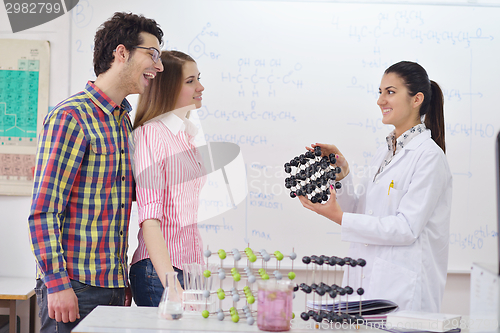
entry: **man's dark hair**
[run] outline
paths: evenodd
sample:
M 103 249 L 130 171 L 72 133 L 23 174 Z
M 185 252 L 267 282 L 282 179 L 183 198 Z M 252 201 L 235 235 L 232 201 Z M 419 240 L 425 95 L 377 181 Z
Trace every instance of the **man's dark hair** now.
M 140 33 L 145 32 L 156 36 L 160 44 L 162 43 L 163 32 L 155 20 L 146 18 L 143 16 L 130 13 L 116 12 L 110 19 L 102 24 L 96 33 L 94 40 L 94 56 L 93 61 L 94 65 L 94 69 L 96 76 L 107 71 L 111 67 L 114 57 L 113 51 L 118 45 L 123 44 L 127 50 L 132 51 L 134 46 L 138 46 L 143 42 Z

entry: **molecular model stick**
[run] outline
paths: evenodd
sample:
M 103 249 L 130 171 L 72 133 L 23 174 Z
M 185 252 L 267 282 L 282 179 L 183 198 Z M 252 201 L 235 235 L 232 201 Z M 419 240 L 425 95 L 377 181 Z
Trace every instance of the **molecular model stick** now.
M 297 276 L 293 271 L 293 261 L 298 257 L 294 251 L 287 256 L 283 255 L 280 251 L 276 251 L 270 254 L 264 249 L 255 252 L 248 246 L 244 251 L 240 251 L 236 248 L 227 252 L 222 249 L 216 252 L 220 259 L 220 267 L 218 271 L 218 275 L 220 282 L 220 287 L 215 291 L 203 290 L 203 296 L 206 300 L 205 304 L 205 308 L 202 312 L 202 317 L 207 318 L 214 313 L 221 322 L 229 314 L 233 322 L 239 322 L 241 314 L 244 314 L 249 325 L 254 325 L 256 310 L 252 310 L 252 306 L 255 302 L 257 297 L 256 292 L 252 287 L 258 279 L 265 280 L 272 278 L 279 280 L 283 279 L 283 276 L 279 269 L 281 261 L 286 257 L 292 260 L 292 270 L 287 275 L 288 279 L 292 280 Z M 224 261 L 228 256 L 233 258 L 233 266 L 230 270 L 230 274 L 233 280 L 233 286 L 228 290 L 223 290 L 223 282 L 226 278 L 226 270 L 224 267 Z M 219 302 L 219 308 L 214 312 L 209 312 L 208 307 L 209 297 L 217 295 Z M 209 278 L 212 274 L 208 267 L 208 259 L 213 254 L 208 248 L 204 251 L 204 255 L 207 259 L 207 269 L 203 271 L 204 278 Z M 227 296 L 232 296 L 233 306 L 227 311 L 222 310 L 222 302 Z M 276 267 L 270 276 L 268 272 L 269 263 L 272 258 L 276 261 Z M 246 265 L 239 271 L 238 264 L 242 258 L 246 258 Z M 237 304 L 243 296 L 245 300 L 245 305 L 238 309 Z M 261 268 L 257 269 L 254 267 L 257 260 L 261 260 Z M 239 283 L 245 283 L 242 289 L 237 287 Z
M 285 179 L 285 187 L 291 191 L 290 195 L 293 199 L 297 196 L 306 196 L 313 203 L 319 203 L 328 201 L 330 193 L 330 188 L 335 181 L 335 188 L 337 189 L 341 188 L 341 183 L 336 181 L 336 175 L 342 171 L 340 167 L 335 167 L 336 159 L 334 154 L 321 157 L 322 154 L 320 146 L 315 146 L 314 152 L 310 151 L 293 158 L 290 162 L 285 163 L 285 172 L 292 175 Z
M 310 318 L 314 319 L 318 323 L 326 320 L 331 323 L 341 323 L 345 322 L 352 323 L 363 323 L 362 312 L 362 303 L 360 297 L 359 306 L 359 311 L 355 311 L 354 315 L 350 314 L 349 307 L 348 295 L 352 295 L 354 292 L 353 288 L 349 286 L 349 269 L 360 266 L 361 271 L 366 264 L 365 260 L 360 258 L 356 260 L 349 257 L 341 258 L 334 256 L 329 257 L 324 255 L 318 256 L 314 255 L 312 256 L 303 256 L 302 261 L 308 268 L 309 264 L 314 264 L 312 271 L 312 281 L 310 285 L 306 284 L 310 272 L 306 272 L 306 282 L 299 285 L 299 288 L 306 294 L 305 309 L 308 310 L 307 302 L 308 294 L 312 294 L 313 302 L 312 300 L 313 307 L 308 311 L 302 312 L 300 317 L 305 321 L 309 320 Z M 324 297 L 334 299 L 339 296 L 338 310 L 336 313 L 334 305 L 331 311 L 327 311 L 322 308 L 315 310 L 317 304 L 324 305 Z M 347 277 L 346 286 L 342 287 L 336 284 L 337 267 L 341 267 L 347 265 Z M 334 281 L 331 286 L 328 281 L 329 273 L 329 267 L 334 267 Z M 345 308 L 346 312 L 342 313 L 341 297 L 346 295 L 346 303 Z M 361 286 L 361 280 L 360 285 L 356 292 L 360 296 L 364 295 L 364 290 Z M 320 275 L 319 280 L 322 282 L 316 283 L 316 275 Z M 319 302 L 315 301 L 316 293 L 319 297 Z M 326 284 L 324 280 L 326 274 Z M 325 272 L 324 266 L 327 267 Z M 362 270 L 360 275 L 362 277 Z

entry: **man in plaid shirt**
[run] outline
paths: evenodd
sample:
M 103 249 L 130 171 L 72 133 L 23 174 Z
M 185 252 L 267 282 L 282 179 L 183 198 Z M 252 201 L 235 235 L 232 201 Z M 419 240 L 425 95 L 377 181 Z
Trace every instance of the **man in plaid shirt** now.
M 36 290 L 40 310 L 41 332 L 68 332 L 97 305 L 123 305 L 128 278 L 127 267 L 128 230 L 133 191 L 133 179 L 128 144 L 132 126 L 128 113 L 131 108 L 125 97 L 130 94 L 142 93 L 150 80 L 164 69 L 159 58 L 163 32 L 155 21 L 138 15 L 123 13 L 116 13 L 99 28 L 95 37 L 94 58 L 95 82 L 88 82 L 85 89 L 57 105 L 45 118 L 38 144 L 37 161 L 29 222 L 31 244 L 38 268 Z

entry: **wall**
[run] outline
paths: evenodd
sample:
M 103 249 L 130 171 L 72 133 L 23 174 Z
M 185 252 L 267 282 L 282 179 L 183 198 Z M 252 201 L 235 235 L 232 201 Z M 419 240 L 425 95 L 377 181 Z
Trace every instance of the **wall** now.
M 0 195 L 0 275 L 9 276 L 34 277 L 36 270 L 34 259 L 30 249 L 27 220 L 29 213 L 30 197 Z M 0 39 L 49 40 L 51 49 L 51 57 L 49 85 L 49 105 L 54 105 L 69 95 L 70 67 L 70 57 L 69 42 L 71 25 L 70 20 L 70 15 L 66 15 L 34 28 L 13 34 L 11 30 L 6 12 L 3 6 L 0 10 Z M 28 332 L 29 315 L 28 310 L 28 302 L 18 302 L 18 314 L 21 318 L 21 333 Z M 0 314 L 8 314 L 7 309 L 0 309 Z M 39 330 L 39 320 L 35 331 Z M 33 281 L 33 288 L 36 282 Z
M 290 199 L 284 185 L 283 164 L 306 150 L 304 146 L 317 142 L 335 143 L 349 159 L 352 173 L 361 173 L 367 166 L 376 148 L 384 143 L 391 126 L 383 125 L 376 101 L 381 75 L 389 65 L 402 59 L 417 61 L 427 69 L 430 77 L 441 85 L 445 95 L 447 155 L 454 178 L 449 270 L 453 272 L 467 272 L 472 262 L 485 260 L 495 262 L 499 259 L 486 254 L 496 253 L 498 235 L 496 223 L 494 175 L 494 137 L 498 131 L 500 113 L 496 112 L 496 78 L 500 72 L 500 66 L 494 57 L 500 50 L 500 27 L 495 21 L 500 13 L 500 7 L 470 6 L 457 2 L 426 3 L 422 5 L 405 4 L 257 1 L 157 1 L 153 7 L 132 1 L 105 2 L 82 1 L 72 29 L 72 91 L 78 91 L 90 74 L 93 30 L 118 8 L 142 13 L 157 19 L 165 32 L 165 48 L 186 51 L 196 59 L 205 86 L 203 106 L 198 112 L 205 141 L 229 141 L 239 145 L 246 164 L 249 196 L 233 210 L 229 198 L 203 197 L 200 210 L 220 210 L 220 216 L 200 222 L 207 245 L 228 248 L 250 246 L 290 252 L 293 247 L 299 255 L 330 253 L 346 255 L 348 245 L 340 241 L 339 226 L 303 209 L 298 200 Z M 215 182 L 208 182 L 207 189 L 225 185 Z
M 283 186 L 282 163 L 305 151 L 304 146 L 314 142 L 335 142 L 350 160 L 354 171 L 367 165 L 373 153 L 391 129 L 380 122 L 380 114 L 375 102 L 381 76 L 386 66 L 403 59 L 417 61 L 427 69 L 431 78 L 441 84 L 445 94 L 448 157 L 454 177 L 454 196 L 450 245 L 450 272 L 468 272 L 473 261 L 497 262 L 497 236 L 494 181 L 494 136 L 498 131 L 500 113 L 496 112 L 496 79 L 500 73 L 500 67 L 495 57 L 499 52 L 500 28 L 496 22 L 500 9 L 497 1 L 477 2 L 472 6 L 457 2 L 426 3 L 422 5 L 405 4 L 260 1 L 92 1 L 82 0 L 72 13 L 25 32 L 11 34 L 5 11 L 0 11 L 0 38 L 45 39 L 51 42 L 50 106 L 80 90 L 88 79 L 92 79 L 92 46 L 95 29 L 117 10 L 137 12 L 156 19 L 165 31 L 165 48 L 182 50 L 196 57 L 205 87 L 204 106 L 198 113 L 206 141 L 232 141 L 241 147 L 247 169 L 249 195 L 243 203 L 214 218 L 201 222 L 202 234 L 210 248 L 243 248 L 249 242 L 253 248 L 291 252 L 293 247 L 299 256 L 314 253 L 346 255 L 347 245 L 341 242 L 337 226 L 303 209 L 297 200 L 290 199 Z M 0 275 L 33 276 L 35 268 L 29 247 L 26 219 L 29 207 L 29 197 L 0 197 L 0 251 Z M 446 312 L 468 314 L 468 302 L 457 302 L 468 296 L 469 284 L 468 275 L 452 274 L 449 278 L 443 308 Z M 203 200 L 201 209 L 210 209 L 230 205 L 226 200 Z M 135 230 L 131 229 L 131 249 L 135 246 Z

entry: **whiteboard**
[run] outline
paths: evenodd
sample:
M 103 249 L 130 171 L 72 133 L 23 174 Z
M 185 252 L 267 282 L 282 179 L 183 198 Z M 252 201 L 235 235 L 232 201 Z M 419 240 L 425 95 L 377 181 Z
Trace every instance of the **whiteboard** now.
M 353 172 L 368 165 L 376 149 L 385 142 L 385 136 L 393 129 L 381 123 L 381 115 L 376 103 L 380 79 L 388 66 L 401 60 L 417 61 L 425 67 L 430 77 L 441 85 L 445 95 L 445 110 L 447 155 L 454 178 L 454 185 L 450 245 L 449 272 L 469 271 L 473 261 L 496 263 L 497 244 L 494 139 L 499 129 L 500 114 L 496 100 L 498 89 L 500 43 L 499 6 L 480 2 L 475 6 L 446 3 L 435 4 L 359 3 L 288 1 L 225 1 L 203 0 L 163 1 L 99 1 L 81 0 L 73 11 L 71 33 L 71 91 L 80 91 L 87 80 L 93 79 L 92 46 L 96 28 L 116 11 L 131 11 L 156 19 L 165 33 L 163 49 L 177 49 L 191 54 L 197 61 L 204 86 L 203 105 L 198 114 L 206 141 L 235 143 L 240 146 L 247 174 L 248 196 L 235 208 L 226 200 L 202 200 L 200 208 L 221 207 L 221 214 L 199 224 L 204 241 L 212 250 L 250 247 L 256 250 L 279 251 L 287 254 L 294 250 L 300 257 L 307 254 L 346 255 L 348 244 L 340 241 L 340 227 L 302 207 L 297 199 L 290 199 L 284 185 L 283 164 L 306 150 L 305 146 L 316 142 L 335 143 L 348 159 Z M 206 186 L 219 186 L 209 182 Z

